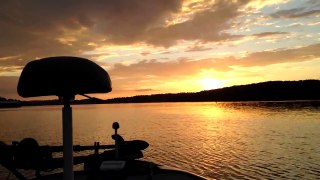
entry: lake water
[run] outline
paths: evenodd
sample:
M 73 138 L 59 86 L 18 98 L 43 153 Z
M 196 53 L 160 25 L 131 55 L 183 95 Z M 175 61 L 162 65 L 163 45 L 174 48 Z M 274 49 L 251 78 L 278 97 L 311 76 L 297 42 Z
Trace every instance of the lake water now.
M 113 133 L 111 126 L 114 121 L 118 121 L 120 125 L 119 133 L 127 140 L 139 139 L 147 141 L 150 145 L 144 152 L 144 159 L 163 165 L 188 171 L 201 175 L 209 179 L 320 179 L 320 108 L 319 101 L 311 102 L 275 102 L 219 103 L 212 102 L 204 103 L 161 103 L 127 104 L 83 105 L 73 105 L 74 144 L 91 145 L 97 140 L 102 144 L 113 144 L 111 137 Z M 20 140 L 26 137 L 33 137 L 42 145 L 62 145 L 62 137 L 61 106 L 43 106 L 41 107 L 26 107 L 14 109 L 0 109 L 0 140 L 8 144 L 15 140 Z M 7 177 L 8 172 L 0 168 L 0 179 Z

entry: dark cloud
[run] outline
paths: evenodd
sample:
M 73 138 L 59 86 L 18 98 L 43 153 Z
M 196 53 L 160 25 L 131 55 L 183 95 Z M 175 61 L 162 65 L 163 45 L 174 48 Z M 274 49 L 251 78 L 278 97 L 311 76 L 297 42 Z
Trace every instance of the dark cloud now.
M 148 51 L 144 51 L 140 53 L 142 56 L 146 56 L 152 53 Z
M 220 0 L 215 2 L 213 6 L 197 13 L 191 18 L 183 22 L 167 26 L 165 23 L 171 16 L 180 13 L 183 0 L 162 0 L 152 1 L 130 0 L 115 0 L 101 1 L 95 0 L 91 1 L 81 0 L 57 1 L 50 1 L 36 0 L 32 1 L 18 0 L 5 0 L 0 2 L 0 48 L 0 57 L 16 56 L 20 55 L 21 59 L 25 60 L 50 56 L 65 55 L 78 55 L 85 51 L 91 50 L 95 47 L 88 45 L 92 42 L 98 45 L 113 44 L 130 44 L 140 42 L 144 42 L 158 46 L 170 46 L 181 40 L 220 41 L 228 40 L 235 37 L 223 31 L 231 28 L 231 20 L 241 13 L 237 10 L 249 1 L 248 0 L 236 1 L 227 1 Z
M 279 11 L 270 15 L 273 18 L 304 18 L 312 16 L 318 15 L 320 14 L 320 10 L 307 10 L 304 8 L 293 8 L 295 9 L 283 10 Z
M 69 3 L 63 4 L 56 1 L 47 1 L 36 0 L 31 2 L 29 1 L 22 1 L 14 0 L 12 1 L 1 1 L 0 29 L 1 39 L 0 44 L 1 48 L 0 53 L 0 57 L 16 55 L 21 55 L 23 59 L 30 58 L 34 58 L 38 56 L 47 56 L 61 54 L 67 54 L 74 53 L 82 46 L 75 47 L 62 44 L 56 39 L 63 35 L 62 27 L 63 28 L 76 30 L 80 25 L 77 21 L 69 17 L 74 16 L 74 10 L 71 9 Z
M 146 37 L 148 38 L 147 42 L 151 44 L 159 45 L 164 46 L 170 46 L 174 44 L 180 40 L 199 40 L 204 42 L 213 41 L 220 41 L 229 40 L 239 36 L 234 36 L 223 31 L 230 29 L 232 25 L 230 22 L 231 20 L 241 14 L 238 9 L 250 1 L 242 1 L 217 1 L 210 9 L 202 11 L 198 13 L 191 19 L 187 21 L 166 27 L 161 27 L 153 29 L 149 32 L 152 36 Z
M 308 0 L 307 3 L 311 5 L 313 6 L 311 7 L 320 7 L 320 1 L 318 0 Z
M 130 0 L 112 0 L 104 1 L 94 0 L 90 1 L 82 0 L 54 1 L 32 0 L 34 1 L 16 0 L 5 0 L 0 2 L 0 68 L 15 67 L 23 67 L 28 61 L 38 58 L 63 55 L 78 56 L 83 52 L 91 50 L 100 45 L 113 44 L 126 44 L 142 42 L 157 46 L 163 46 L 167 47 L 173 45 L 181 40 L 195 40 L 199 42 L 221 42 L 240 38 L 245 36 L 228 34 L 226 30 L 231 29 L 234 24 L 233 20 L 244 12 L 238 10 L 249 2 L 249 0 L 240 0 L 236 1 L 222 0 L 218 0 L 211 6 L 207 5 L 205 9 L 200 10 L 191 17 L 182 22 L 169 25 L 165 24 L 166 20 L 174 15 L 178 15 L 181 11 L 183 0 L 160 0 L 152 1 Z M 270 16 L 279 17 L 295 17 L 310 16 L 319 13 L 318 10 L 308 11 L 302 8 L 276 12 Z M 277 35 L 286 34 L 283 32 L 267 32 L 251 35 L 258 37 L 266 37 Z M 200 46 L 189 47 L 187 52 L 208 50 L 210 49 Z M 182 64 L 188 66 L 193 63 L 179 61 L 172 64 L 178 66 Z M 219 61 L 215 66 L 222 70 L 227 70 L 226 66 L 221 66 Z M 201 7 L 196 4 L 190 4 L 190 7 Z M 144 52 L 140 54 L 144 56 L 149 52 Z M 89 44 L 93 42 L 95 46 Z
M 0 2 L 0 39 L 0 57 L 20 55 L 24 59 L 32 59 L 36 57 L 40 57 L 56 55 L 76 55 L 94 48 L 87 43 L 94 42 L 98 44 L 106 43 L 123 44 L 144 41 L 140 38 L 152 27 L 159 26 L 164 22 L 165 17 L 180 10 L 182 1 L 178 0 L 144 1 L 136 0 L 118 0 L 100 1 L 96 0 L 90 1 L 80 0 L 58 1 L 48 1 L 36 0 L 32 1 L 16 0 L 6 0 Z
M 167 16 L 169 16 L 173 13 L 176 13 L 180 11 L 182 3 L 182 1 L 178 0 L 145 1 L 135 0 L 121 0 L 119 1 L 115 0 L 110 3 L 102 6 L 106 9 L 100 10 L 95 7 L 94 6 L 93 11 L 100 12 L 95 16 L 101 18 L 99 22 L 96 22 L 95 31 L 103 34 L 106 36 L 106 40 L 118 44 L 125 44 L 143 41 L 142 39 L 147 31 L 151 28 L 164 25 L 164 22 Z
M 205 51 L 210 50 L 213 48 L 208 48 L 203 46 L 199 46 L 198 45 L 190 47 L 189 46 L 188 50 L 184 51 L 186 52 L 190 52 Z
M 262 33 L 254 34 L 251 36 L 260 37 L 267 37 L 279 35 L 285 35 L 290 33 L 284 32 L 264 32 Z
M 171 51 L 165 51 L 163 52 L 159 53 L 161 54 L 171 54 L 173 52 Z

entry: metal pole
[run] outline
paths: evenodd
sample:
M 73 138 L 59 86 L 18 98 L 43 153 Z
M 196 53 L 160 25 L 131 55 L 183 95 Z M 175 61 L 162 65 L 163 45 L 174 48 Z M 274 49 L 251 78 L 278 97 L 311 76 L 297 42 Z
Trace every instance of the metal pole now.
M 64 169 L 64 180 L 74 180 L 73 165 L 73 140 L 72 115 L 72 109 L 70 106 L 70 99 L 65 97 L 63 97 L 64 105 L 62 114 L 63 122 L 63 149 Z
M 118 142 L 118 138 L 117 129 L 115 129 L 115 145 L 116 155 L 116 159 L 120 158 L 119 157 L 119 151 Z

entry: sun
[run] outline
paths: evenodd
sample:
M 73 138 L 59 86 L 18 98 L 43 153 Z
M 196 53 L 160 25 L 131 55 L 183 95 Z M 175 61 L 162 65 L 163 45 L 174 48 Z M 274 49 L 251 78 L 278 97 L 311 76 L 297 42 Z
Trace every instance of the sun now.
M 204 78 L 200 80 L 200 83 L 203 89 L 204 90 L 208 90 L 222 88 L 224 85 L 224 81 L 212 78 Z

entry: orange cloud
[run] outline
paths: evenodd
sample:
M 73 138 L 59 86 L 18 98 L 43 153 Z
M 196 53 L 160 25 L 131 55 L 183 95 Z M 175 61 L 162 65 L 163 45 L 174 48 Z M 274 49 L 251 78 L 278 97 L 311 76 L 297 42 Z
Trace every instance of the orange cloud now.
M 310 62 L 316 63 L 320 56 L 319 48 L 320 44 L 315 44 L 309 46 L 291 49 L 280 49 L 254 53 L 249 54 L 245 57 L 240 58 L 228 57 L 216 59 L 212 58 L 196 60 L 185 58 L 181 58 L 175 61 L 170 61 L 144 60 L 126 65 L 118 63 L 114 64 L 108 71 L 112 79 L 114 92 L 110 95 L 115 96 L 120 95 L 127 96 L 137 94 L 146 94 L 166 92 L 191 91 L 202 90 L 194 85 L 202 81 L 196 82 L 198 78 L 205 77 L 214 78 L 228 81 L 227 85 L 232 85 L 232 83 L 237 83 L 250 79 L 263 81 L 261 73 L 268 70 L 268 66 L 273 66 L 277 64 L 284 64 Z M 2 86 L 0 89 L 0 96 L 4 96 L 10 98 L 17 98 L 16 89 L 18 77 L 0 77 L 0 83 Z M 277 71 L 283 70 L 283 66 Z M 299 71 L 304 71 L 300 67 Z
M 168 77 L 174 76 L 187 75 L 191 75 L 200 72 L 201 69 L 213 69 L 217 71 L 230 71 L 232 70 L 231 66 L 241 66 L 245 67 L 260 66 L 264 66 L 281 63 L 299 62 L 308 61 L 316 58 L 320 58 L 320 44 L 316 44 L 308 46 L 299 48 L 291 49 L 282 49 L 270 51 L 252 53 L 247 55 L 246 57 L 240 58 L 237 59 L 231 56 L 229 57 L 218 59 L 208 59 L 194 60 L 185 58 L 175 61 L 159 62 L 161 61 L 153 60 L 148 61 L 146 60 L 141 61 L 128 65 L 124 65 L 117 62 L 114 66 L 110 71 L 111 74 L 118 77 L 132 77 L 133 75 L 136 77 L 142 77 L 148 75 Z

